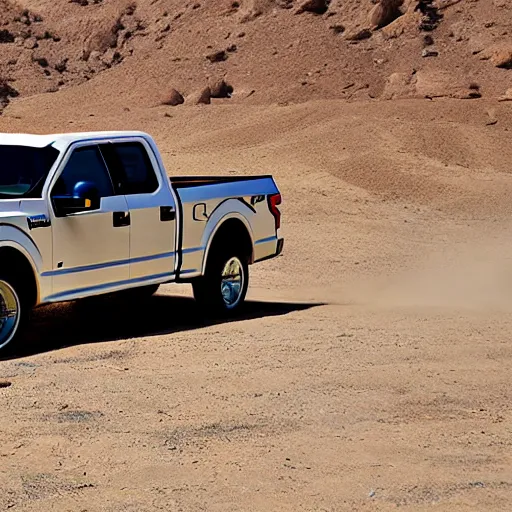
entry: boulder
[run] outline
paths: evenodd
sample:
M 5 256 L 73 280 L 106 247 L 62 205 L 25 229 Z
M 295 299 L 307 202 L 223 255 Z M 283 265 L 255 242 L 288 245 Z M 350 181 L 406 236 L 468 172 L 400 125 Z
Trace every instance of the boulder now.
M 494 51 L 490 59 L 491 61 L 496 67 L 501 68 L 512 69 L 512 44 L 505 47 L 498 48 Z
M 305 12 L 308 12 L 316 14 L 323 14 L 329 9 L 330 0 L 306 0 L 301 3 L 295 14 L 301 14 Z
M 212 81 L 209 86 L 212 99 L 213 98 L 229 98 L 233 92 L 233 87 L 227 83 L 224 79 L 219 79 L 221 80 Z
M 404 34 L 414 34 L 418 32 L 418 26 L 421 19 L 421 14 L 413 11 L 409 11 L 382 28 L 382 34 L 385 39 L 391 39 L 396 38 Z
M 394 73 L 387 78 L 381 98 L 384 100 L 388 100 L 413 97 L 415 93 L 416 77 L 411 73 Z
M 253 20 L 262 15 L 263 15 L 272 10 L 280 4 L 275 0 L 248 0 L 243 2 L 243 9 L 241 10 L 242 16 L 240 21 L 243 23 Z
M 400 8 L 404 0 L 380 0 L 373 8 L 370 13 L 368 21 L 371 29 L 375 30 L 388 25 L 402 15 Z
M 193 93 L 187 97 L 186 103 L 189 104 L 199 105 L 202 104 L 211 104 L 211 92 L 210 87 L 206 87 Z
M 462 88 L 462 84 L 457 84 L 452 74 L 446 71 L 441 70 L 429 71 L 419 71 L 416 73 L 415 96 L 421 98 L 426 98 L 447 97 L 455 93 Z
M 184 103 L 184 98 L 180 92 L 173 88 L 170 89 L 170 90 L 165 96 L 162 101 L 162 104 L 166 105 L 175 106 L 180 105 Z
M 438 98 L 447 97 L 457 99 L 471 99 L 480 98 L 481 94 L 479 86 L 475 84 L 466 84 L 457 81 L 452 74 L 447 71 L 435 70 L 437 71 L 419 71 L 415 73 L 395 73 L 389 76 L 386 81 L 383 93 L 381 99 L 387 100 L 405 98 Z
M 512 41 L 508 41 L 490 46 L 480 53 L 480 58 L 483 60 L 490 60 L 492 64 L 499 68 L 503 68 L 512 69 Z
M 92 52 L 98 52 L 101 54 L 105 53 L 110 48 L 116 48 L 118 42 L 117 23 L 110 26 L 107 25 L 96 28 L 88 39 L 85 44 L 83 55 L 84 55 L 84 60 L 88 60 Z

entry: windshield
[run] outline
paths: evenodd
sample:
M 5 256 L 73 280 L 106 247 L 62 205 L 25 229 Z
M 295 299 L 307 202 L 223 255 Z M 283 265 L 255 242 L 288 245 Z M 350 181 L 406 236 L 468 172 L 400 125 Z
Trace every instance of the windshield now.
M 39 148 L 26 146 L 0 145 L 0 199 L 28 197 L 39 197 L 46 177 L 59 154 L 58 150 L 50 146 Z

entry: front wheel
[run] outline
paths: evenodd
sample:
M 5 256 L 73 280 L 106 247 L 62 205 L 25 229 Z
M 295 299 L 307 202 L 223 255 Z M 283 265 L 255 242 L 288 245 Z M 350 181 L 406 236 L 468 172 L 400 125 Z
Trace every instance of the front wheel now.
M 240 310 L 245 300 L 249 282 L 249 271 L 247 258 L 235 250 L 215 251 L 209 258 L 204 276 L 194 281 L 193 286 L 194 296 L 200 307 L 205 309 L 205 313 L 224 314 L 230 314 Z
M 23 288 L 20 284 L 20 281 L 15 275 L 3 274 L 0 277 L 0 355 L 4 356 L 15 351 L 17 343 L 20 338 L 29 313 L 29 309 L 23 293 Z

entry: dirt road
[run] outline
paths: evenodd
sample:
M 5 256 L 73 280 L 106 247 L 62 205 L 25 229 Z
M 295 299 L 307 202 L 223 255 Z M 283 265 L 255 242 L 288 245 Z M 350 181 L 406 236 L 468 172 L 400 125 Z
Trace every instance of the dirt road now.
M 115 303 L 96 308 L 70 304 L 38 310 L 24 357 L 0 362 L 0 380 L 12 383 L 0 391 L 0 509 L 31 511 L 207 511 L 508 510 L 512 497 L 511 329 L 512 323 L 511 160 L 512 107 L 508 104 L 492 105 L 499 123 L 487 126 L 487 103 L 420 102 L 352 104 L 323 102 L 292 106 L 191 108 L 179 110 L 159 108 L 98 116 L 78 102 L 72 111 L 56 111 L 45 97 L 14 103 L 0 119 L 0 130 L 44 132 L 97 129 L 143 129 L 157 138 L 170 174 L 272 172 L 284 195 L 285 252 L 282 257 L 254 267 L 248 307 L 244 316 L 231 322 L 206 324 L 199 320 L 187 286 L 166 286 L 148 303 L 125 310 Z

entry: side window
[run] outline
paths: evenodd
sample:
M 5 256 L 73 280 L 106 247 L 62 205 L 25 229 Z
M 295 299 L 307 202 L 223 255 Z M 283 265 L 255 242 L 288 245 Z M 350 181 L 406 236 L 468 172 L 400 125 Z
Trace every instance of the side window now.
M 138 143 L 115 143 L 113 144 L 117 158 L 122 168 L 125 182 L 124 194 L 136 194 L 151 193 L 156 191 L 158 187 L 158 181 L 154 170 L 146 150 L 142 144 Z
M 115 195 L 112 183 L 107 169 L 97 146 L 82 147 L 74 150 L 63 171 L 52 190 L 51 196 L 73 196 L 76 184 L 80 182 L 90 182 L 95 186 L 99 193 L 99 197 L 107 197 Z

